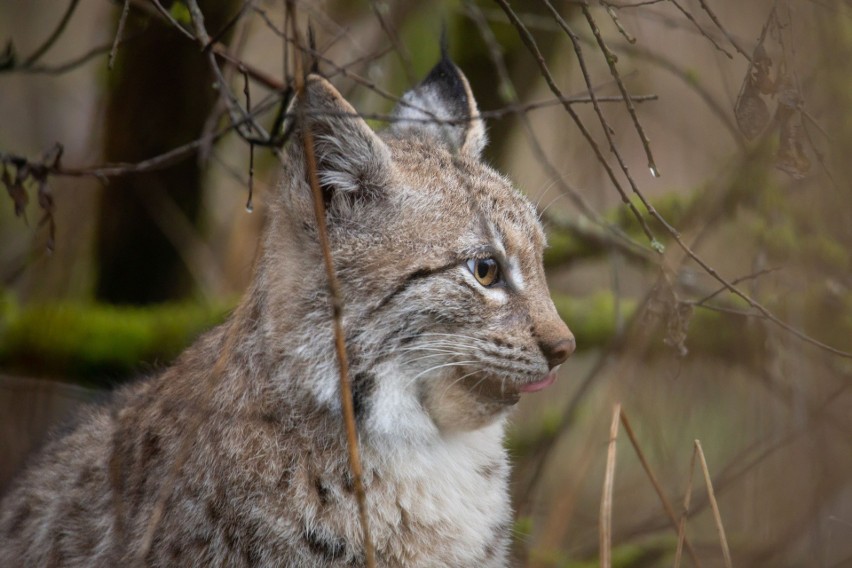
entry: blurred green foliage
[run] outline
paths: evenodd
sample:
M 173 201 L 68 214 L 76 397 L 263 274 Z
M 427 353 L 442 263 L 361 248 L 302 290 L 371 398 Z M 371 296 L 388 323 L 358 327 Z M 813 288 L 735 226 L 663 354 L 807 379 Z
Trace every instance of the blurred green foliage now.
M 120 306 L 96 303 L 57 302 L 19 306 L 7 293 L 0 301 L 0 367 L 7 370 L 72 379 L 89 386 L 104 386 L 154 367 L 166 365 L 203 331 L 224 320 L 231 305 L 208 305 L 186 302 L 143 307 Z

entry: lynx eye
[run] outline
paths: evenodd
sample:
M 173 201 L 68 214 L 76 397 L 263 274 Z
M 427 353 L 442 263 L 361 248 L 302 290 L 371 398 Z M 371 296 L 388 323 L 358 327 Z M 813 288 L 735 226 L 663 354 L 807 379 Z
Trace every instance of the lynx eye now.
M 477 281 L 484 287 L 489 287 L 500 281 L 500 269 L 497 261 L 492 258 L 483 258 L 481 259 L 471 259 L 467 261 L 467 266 Z

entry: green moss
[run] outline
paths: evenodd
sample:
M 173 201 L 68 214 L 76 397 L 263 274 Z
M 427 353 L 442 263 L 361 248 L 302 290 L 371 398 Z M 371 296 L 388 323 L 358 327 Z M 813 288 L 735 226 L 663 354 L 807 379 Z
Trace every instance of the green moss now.
M 513 533 L 515 538 L 523 542 L 528 539 L 532 533 L 534 526 L 533 518 L 529 516 L 520 516 L 515 521 L 513 527 Z
M 548 236 L 549 245 L 544 254 L 545 266 L 554 266 L 567 263 L 577 259 L 594 257 L 608 252 L 603 233 L 605 229 L 580 216 L 577 220 L 557 220 L 549 227 Z M 604 221 L 616 227 L 635 240 L 660 252 L 665 249 L 668 239 L 668 234 L 662 225 L 648 215 L 644 206 L 638 198 L 634 197 L 631 202 L 641 214 L 657 237 L 654 242 L 648 242 L 642 227 L 630 209 L 622 203 L 604 215 Z M 674 227 L 681 226 L 695 208 L 701 192 L 697 192 L 686 196 L 675 192 L 654 200 L 651 204 L 661 217 Z
M 573 259 L 581 258 L 591 256 L 601 250 L 601 247 L 592 245 L 586 240 L 578 238 L 576 234 L 572 234 L 567 230 L 554 228 L 549 232 L 548 239 L 548 246 L 544 252 L 544 260 L 545 266 L 555 266 L 569 261 Z
M 99 304 L 84 304 L 61 302 L 17 307 L 9 300 L 3 300 L 2 314 L 0 329 L 0 367 L 36 374 L 75 378 L 91 384 L 106 383 L 148 367 L 168 363 L 187 346 L 201 332 L 223 320 L 227 311 L 223 305 L 207 306 L 189 303 L 160 305 L 149 307 L 127 307 Z
M 671 562 L 663 563 L 662 560 L 673 550 L 676 544 L 673 538 L 660 538 L 638 543 L 627 543 L 611 547 L 611 561 L 613 568 L 635 568 L 647 566 L 666 565 Z M 534 559 L 546 565 L 562 568 L 596 568 L 601 565 L 598 559 L 590 560 L 574 560 L 570 558 L 563 552 L 534 550 L 531 555 Z
M 809 235 L 803 239 L 802 248 L 805 256 L 822 265 L 827 266 L 834 270 L 842 272 L 848 272 L 850 268 L 850 257 L 848 249 L 839 243 L 823 236 L 815 235 Z
M 178 22 L 189 27 L 192 24 L 191 15 L 185 3 L 178 1 L 174 2 L 169 10 L 171 16 Z
M 564 321 L 566 321 L 576 337 L 578 348 L 583 349 L 604 345 L 614 336 L 616 329 L 615 299 L 611 292 L 602 291 L 592 295 L 579 298 L 557 295 L 553 297 L 557 310 Z M 625 319 L 630 317 L 636 309 L 636 301 L 629 299 L 622 299 L 620 308 Z
M 701 353 L 730 359 L 762 352 L 763 332 L 761 326 L 751 326 L 749 318 L 741 315 L 722 313 L 698 307 L 693 312 L 689 321 L 686 345 L 691 353 Z M 583 297 L 572 297 L 562 294 L 553 294 L 553 300 L 562 319 L 567 323 L 576 337 L 578 350 L 602 347 L 614 338 L 616 331 L 615 299 L 611 292 L 602 291 L 592 295 Z M 671 352 L 664 343 L 667 322 L 661 318 L 657 325 L 649 327 L 642 332 L 652 334 L 651 352 Z M 621 298 L 621 316 L 627 321 L 635 312 L 638 302 L 629 298 Z M 748 307 L 745 302 L 729 295 L 724 295 L 727 307 L 745 311 Z

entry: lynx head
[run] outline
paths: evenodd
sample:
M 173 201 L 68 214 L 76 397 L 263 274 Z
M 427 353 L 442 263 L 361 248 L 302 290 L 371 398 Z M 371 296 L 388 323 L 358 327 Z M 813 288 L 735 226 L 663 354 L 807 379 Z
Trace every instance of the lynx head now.
M 534 207 L 506 179 L 479 160 L 486 136 L 467 80 L 453 63 L 444 58 L 419 86 L 401 98 L 389 128 L 376 134 L 324 78 L 310 76 L 301 103 L 302 128 L 309 128 L 313 138 L 318 177 L 324 196 L 331 250 L 344 301 L 343 318 L 357 413 L 363 433 L 412 438 L 480 428 L 499 420 L 524 392 L 536 391 L 554 382 L 556 369 L 574 350 L 574 337 L 558 316 L 548 293 L 542 262 L 545 237 Z M 286 354 L 288 382 L 307 388 L 322 405 L 337 406 L 337 365 L 333 349 L 330 305 L 300 135 L 297 131 L 288 151 L 288 165 L 273 210 L 256 287 L 265 294 L 275 326 L 267 335 L 285 336 L 298 347 Z

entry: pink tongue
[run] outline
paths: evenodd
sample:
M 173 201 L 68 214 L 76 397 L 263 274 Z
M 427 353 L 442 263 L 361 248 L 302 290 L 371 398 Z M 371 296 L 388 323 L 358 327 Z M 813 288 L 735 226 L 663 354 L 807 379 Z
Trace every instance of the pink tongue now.
M 542 380 L 532 383 L 525 384 L 520 387 L 519 390 L 526 393 L 540 391 L 550 386 L 556 381 L 557 375 L 558 367 L 554 367 Z

